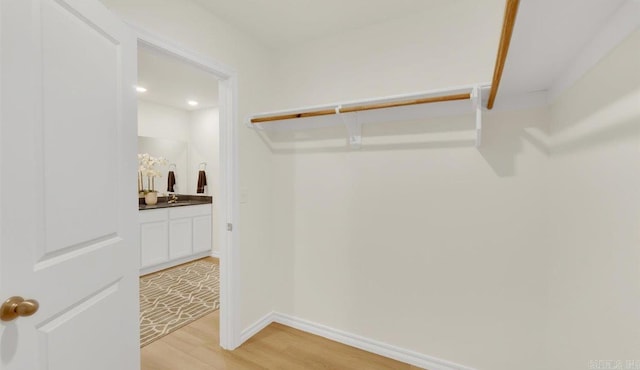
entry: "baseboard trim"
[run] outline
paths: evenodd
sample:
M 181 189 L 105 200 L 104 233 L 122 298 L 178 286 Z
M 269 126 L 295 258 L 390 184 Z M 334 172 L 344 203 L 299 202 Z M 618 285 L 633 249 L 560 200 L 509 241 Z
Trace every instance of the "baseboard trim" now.
M 209 251 L 205 252 L 201 252 L 190 255 L 165 262 L 154 265 L 144 267 L 139 270 L 139 275 L 141 276 L 145 275 L 162 270 L 192 261 L 203 258 L 209 256 Z
M 312 334 L 316 335 L 347 345 L 389 358 L 422 368 L 432 370 L 475 370 L 475 369 L 431 356 L 405 349 L 382 342 L 367 338 L 293 316 L 275 312 L 271 312 L 263 317 L 248 328 L 243 331 L 241 335 L 241 342 L 243 343 L 273 322 L 287 326 Z
M 220 252 L 218 251 L 211 251 L 211 257 L 218 258 L 220 258 Z
M 240 338 L 240 343 L 242 344 L 272 323 L 274 322 L 274 313 L 272 312 L 263 317 L 246 329 L 242 331 Z

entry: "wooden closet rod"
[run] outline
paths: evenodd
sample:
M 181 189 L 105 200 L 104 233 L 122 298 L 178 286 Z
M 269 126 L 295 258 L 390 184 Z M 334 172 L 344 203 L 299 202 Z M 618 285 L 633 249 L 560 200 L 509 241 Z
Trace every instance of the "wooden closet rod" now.
M 437 96 L 415 99 L 384 103 L 367 104 L 356 106 L 340 108 L 339 113 L 350 113 L 354 112 L 389 108 L 406 106 L 440 102 L 448 101 L 467 100 L 471 98 L 471 93 L 452 94 L 451 95 Z M 276 121 L 300 118 L 320 116 L 333 115 L 338 113 L 335 109 L 320 109 L 322 110 L 317 110 L 298 113 L 252 118 L 251 123 L 255 124 Z
M 278 115 L 265 116 L 251 119 L 252 124 L 309 117 L 333 115 L 340 113 L 348 113 L 362 111 L 407 106 L 447 101 L 466 100 L 471 99 L 471 93 L 457 94 L 438 96 L 385 103 L 365 104 L 356 106 L 340 108 L 337 112 L 336 109 L 320 109 L 297 113 Z M 493 108 L 501 80 L 512 36 L 519 4 L 519 0 L 507 0 L 506 4 L 503 24 L 500 42 L 487 106 L 488 110 Z
M 507 0 L 504 17 L 503 25 L 499 47 L 497 55 L 491 87 L 487 106 L 488 110 L 493 108 L 501 80 L 503 71 L 507 56 L 515 23 L 518 8 L 519 4 L 519 0 Z

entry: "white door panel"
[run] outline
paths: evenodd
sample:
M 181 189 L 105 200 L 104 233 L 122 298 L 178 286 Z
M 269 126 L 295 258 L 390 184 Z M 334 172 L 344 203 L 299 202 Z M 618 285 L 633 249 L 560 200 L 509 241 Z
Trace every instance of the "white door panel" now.
M 118 353 L 113 352 L 105 353 L 103 340 L 95 340 L 97 336 L 104 336 L 110 338 L 117 338 L 121 333 L 121 328 L 112 324 L 111 320 L 104 320 L 104 311 L 109 309 L 115 312 L 119 311 L 119 301 L 126 298 L 118 294 L 120 289 L 119 282 L 115 282 L 68 309 L 61 315 L 56 316 L 37 327 L 42 350 L 40 350 L 42 369 L 55 370 L 69 370 L 71 361 L 77 369 L 124 369 L 128 364 L 122 361 Z
M 0 323 L 0 368 L 8 370 L 84 370 L 139 369 L 138 304 L 138 271 L 139 263 L 136 185 L 136 120 L 135 115 L 136 37 L 96 0 L 3 0 L 0 4 L 1 63 L 0 130 L 0 301 L 17 295 L 38 300 L 41 308 L 34 315 Z
M 42 86 L 44 91 L 42 105 L 42 117 L 45 170 L 45 207 L 46 253 L 85 247 L 92 244 L 87 242 L 116 235 L 117 223 L 117 175 L 119 155 L 116 153 L 119 115 L 118 106 L 122 99 L 119 78 L 121 74 L 119 60 L 120 47 L 114 38 L 92 24 L 54 2 L 44 1 L 42 5 Z M 67 217 L 55 217 L 60 210 L 68 211 Z M 75 177 L 79 171 L 83 174 L 82 178 Z

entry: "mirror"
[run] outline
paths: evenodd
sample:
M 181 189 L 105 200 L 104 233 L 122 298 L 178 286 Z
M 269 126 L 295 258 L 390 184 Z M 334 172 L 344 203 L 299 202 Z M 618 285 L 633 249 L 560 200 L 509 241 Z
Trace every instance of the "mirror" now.
M 160 172 L 162 176 L 155 178 L 155 189 L 161 194 L 167 194 L 167 185 L 169 166 L 175 171 L 176 184 L 173 189 L 175 193 L 187 194 L 187 175 L 188 153 L 188 146 L 186 142 L 161 138 L 138 136 L 138 153 L 147 153 L 154 157 L 164 157 L 167 161 L 167 165 L 159 165 L 156 167 Z

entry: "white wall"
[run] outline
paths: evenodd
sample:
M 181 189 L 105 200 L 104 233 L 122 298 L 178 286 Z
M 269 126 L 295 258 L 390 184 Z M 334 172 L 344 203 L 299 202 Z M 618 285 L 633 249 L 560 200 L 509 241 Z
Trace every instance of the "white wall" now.
M 409 93 L 461 85 L 490 82 L 495 60 L 495 51 L 499 40 L 504 6 L 504 0 L 438 0 L 433 2 L 433 11 L 415 14 L 409 17 L 396 19 L 305 43 L 300 47 L 281 50 L 278 66 L 279 79 L 276 87 L 281 89 L 276 108 L 285 109 L 357 99 Z
M 474 148 L 472 116 L 426 119 L 417 123 L 391 123 L 376 127 L 365 127 L 363 149 L 356 151 L 332 148 L 302 149 L 276 156 L 276 244 L 283 273 L 277 311 L 436 357 L 481 369 L 539 369 L 536 364 L 543 344 L 544 302 L 547 284 L 544 275 L 549 251 L 541 225 L 546 216 L 543 172 L 546 159 L 545 151 L 527 139 L 529 131 L 546 132 L 549 119 L 547 110 L 543 109 L 516 113 L 492 113 L 486 115 L 483 148 Z M 375 137 L 378 132 L 392 130 L 396 135 Z M 460 139 L 464 131 L 468 140 Z
M 547 339 L 549 360 L 546 370 L 587 369 L 590 360 L 622 360 L 621 368 L 638 368 L 626 366 L 626 360 L 640 360 L 640 107 L 640 31 L 636 31 L 569 90 L 564 93 L 552 107 L 552 158 L 549 177 L 551 185 L 549 204 L 552 210 L 551 233 L 549 312 L 550 316 Z
M 247 202 L 241 205 L 239 231 L 241 263 L 241 324 L 245 328 L 273 309 L 273 303 L 271 291 L 273 269 L 271 265 L 272 228 L 271 153 L 256 134 L 242 125 L 239 121 L 251 113 L 266 110 L 270 105 L 273 83 L 273 56 L 267 49 L 202 7 L 189 1 L 163 0 L 102 0 L 105 5 L 124 20 L 155 34 L 186 49 L 217 60 L 238 70 L 238 113 L 240 170 L 240 184 L 248 193 Z

